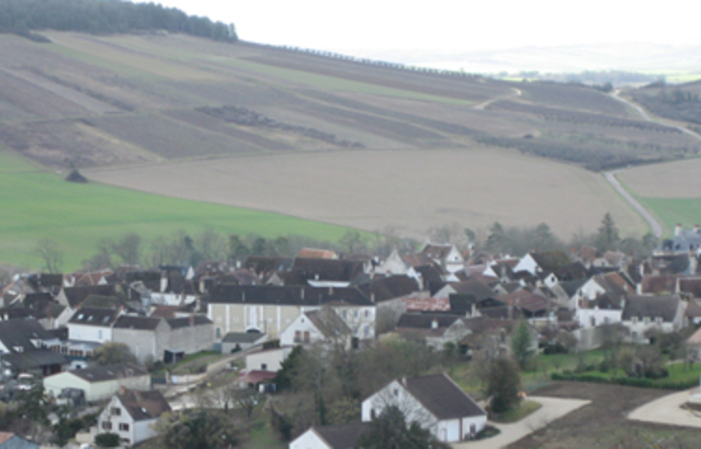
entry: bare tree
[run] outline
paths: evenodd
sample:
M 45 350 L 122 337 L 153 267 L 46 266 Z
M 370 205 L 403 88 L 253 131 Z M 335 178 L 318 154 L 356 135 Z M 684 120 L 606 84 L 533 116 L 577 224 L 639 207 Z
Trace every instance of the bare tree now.
M 60 273 L 63 265 L 63 253 L 56 242 L 50 239 L 42 239 L 38 241 L 35 251 L 37 255 L 41 258 L 44 264 L 42 268 L 45 271 L 49 273 Z

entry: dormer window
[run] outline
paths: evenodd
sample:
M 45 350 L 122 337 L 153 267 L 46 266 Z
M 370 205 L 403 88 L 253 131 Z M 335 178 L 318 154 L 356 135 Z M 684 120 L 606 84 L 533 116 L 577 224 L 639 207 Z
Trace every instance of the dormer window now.
M 631 319 L 632 324 L 633 323 L 637 323 L 638 322 L 638 318 L 637 316 L 633 316 Z
M 657 317 L 656 316 L 655 321 L 657 324 L 661 324 L 662 322 L 662 317 Z
M 13 349 L 16 353 L 23 353 L 24 351 L 24 347 L 22 346 L 14 346 Z
M 650 322 L 650 317 L 647 317 L 647 316 L 643 318 L 644 325 L 645 324 L 649 324 Z

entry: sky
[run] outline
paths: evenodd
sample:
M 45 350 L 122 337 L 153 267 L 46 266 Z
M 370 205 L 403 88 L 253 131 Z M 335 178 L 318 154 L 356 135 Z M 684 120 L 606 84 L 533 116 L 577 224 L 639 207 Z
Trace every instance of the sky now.
M 678 46 L 701 45 L 698 23 L 701 16 L 701 3 L 697 0 L 670 0 L 652 3 L 624 0 L 591 0 L 584 2 L 561 0 L 438 0 L 409 2 L 393 0 L 357 0 L 344 2 L 324 0 L 255 0 L 251 1 L 201 0 L 161 0 L 162 5 L 176 7 L 190 14 L 209 16 L 212 20 L 235 23 L 240 39 L 260 43 L 319 49 L 360 56 L 396 55 L 394 61 L 411 54 L 432 52 L 452 54 L 534 47 L 641 43 Z

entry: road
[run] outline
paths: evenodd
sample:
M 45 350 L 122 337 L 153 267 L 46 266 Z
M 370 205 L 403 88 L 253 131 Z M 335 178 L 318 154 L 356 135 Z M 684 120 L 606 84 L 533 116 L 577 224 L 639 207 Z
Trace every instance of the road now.
M 634 410 L 628 415 L 628 419 L 653 423 L 680 426 L 701 428 L 701 417 L 698 412 L 683 409 L 679 407 L 686 402 L 691 394 L 699 394 L 699 387 L 694 389 L 668 395 L 646 404 Z
M 616 170 L 603 173 L 605 178 L 624 199 L 647 221 L 652 233 L 656 238 L 660 239 L 663 234 L 663 226 L 654 218 L 650 212 L 646 209 L 623 187 L 617 179 L 615 175 L 622 170 Z
M 494 437 L 485 440 L 456 443 L 452 444 L 453 449 L 490 449 L 503 448 L 548 425 L 553 421 L 574 411 L 592 402 L 588 400 L 542 397 L 529 397 L 528 400 L 541 403 L 542 407 L 538 410 L 520 421 L 510 424 L 503 424 L 489 423 L 493 426 L 499 429 L 500 433 Z
M 487 106 L 496 101 L 510 98 L 515 96 L 517 97 L 522 95 L 522 90 L 512 87 L 512 94 L 499 96 L 486 101 L 475 106 L 473 109 L 480 110 L 484 110 Z

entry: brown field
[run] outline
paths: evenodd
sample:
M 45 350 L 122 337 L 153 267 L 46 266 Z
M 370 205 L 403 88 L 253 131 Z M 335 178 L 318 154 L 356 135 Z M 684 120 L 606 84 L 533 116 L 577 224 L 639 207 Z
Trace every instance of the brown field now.
M 319 221 L 350 226 L 371 231 L 395 227 L 401 234 L 423 238 L 429 227 L 455 223 L 475 229 L 486 229 L 497 220 L 508 226 L 529 226 L 544 222 L 549 224 L 556 233 L 566 238 L 580 230 L 594 232 L 605 212 L 610 211 L 623 234 L 641 234 L 646 228 L 640 217 L 612 190 L 601 176 L 577 167 L 519 155 L 515 152 L 490 149 L 462 149 L 422 151 L 348 151 L 205 160 L 146 165 L 138 167 L 92 169 L 85 172 L 89 178 L 109 184 L 165 195 L 282 213 Z
M 626 415 L 637 407 L 670 393 L 670 391 L 635 388 L 613 385 L 571 382 L 556 382 L 532 394 L 542 396 L 587 399 L 593 402 L 551 423 L 546 427 L 509 446 L 510 449 L 536 449 L 625 448 L 685 448 L 698 447 L 698 429 L 658 425 L 627 420 Z
M 638 167 L 621 171 L 618 177 L 629 188 L 636 194 L 643 197 L 658 198 L 701 198 L 701 178 L 699 174 L 701 170 L 701 158 L 685 160 Z

